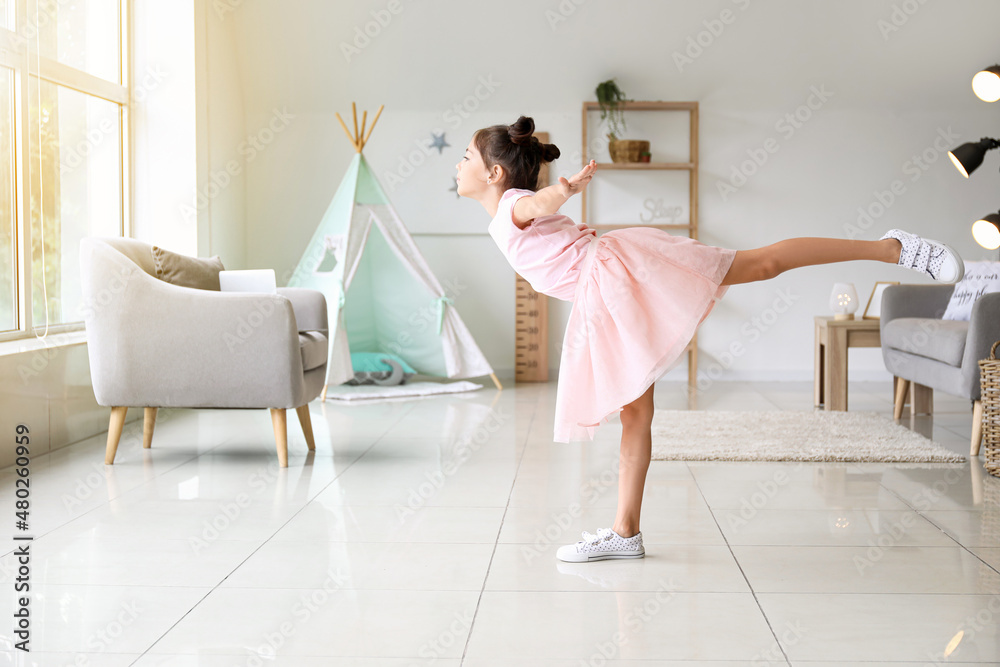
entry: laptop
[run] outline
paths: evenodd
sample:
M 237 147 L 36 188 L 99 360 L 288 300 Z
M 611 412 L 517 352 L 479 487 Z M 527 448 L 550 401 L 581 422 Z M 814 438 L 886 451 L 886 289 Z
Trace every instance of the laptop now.
M 223 270 L 219 272 L 220 291 L 227 292 L 276 293 L 276 278 L 274 269 L 255 269 L 251 270 Z

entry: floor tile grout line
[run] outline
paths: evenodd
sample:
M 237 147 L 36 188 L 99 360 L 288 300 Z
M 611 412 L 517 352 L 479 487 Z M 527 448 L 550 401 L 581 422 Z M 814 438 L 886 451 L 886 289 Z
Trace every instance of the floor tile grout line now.
M 695 484 L 712 517 L 713 521 L 716 525 L 723 540 L 746 583 L 755 602 L 767 626 L 787 665 L 791 666 L 791 662 L 775 631 L 771 622 L 763 608 L 756 591 L 750 581 L 743 568 L 718 520 L 698 482 L 697 476 L 694 476 Z
M 948 538 L 988 568 L 1000 575 L 1000 568 L 994 566 L 972 551 L 969 546 L 965 545 L 955 536 L 950 533 L 917 508 L 910 503 L 896 491 L 880 483 L 881 486 L 894 495 L 911 509 L 915 513 L 936 528 Z
M 413 405 L 407 410 L 391 425 L 362 452 L 343 469 L 339 472 L 296 511 L 269 536 L 264 539 L 260 544 L 228 573 L 217 582 L 211 589 L 147 647 L 137 658 L 136 662 L 144 657 L 149 651 L 203 602 L 207 597 L 213 593 L 240 567 L 266 544 L 292 520 L 297 516 L 321 493 L 334 483 L 341 475 L 352 467 L 382 439 L 388 431 L 417 406 Z M 226 443 L 220 443 L 220 447 Z
M 471 622 L 458 667 L 463 667 L 471 640 L 482 599 L 499 542 L 507 512 L 510 507 L 510 499 L 517 481 L 520 468 L 528 448 L 528 439 L 535 422 L 537 411 L 536 403 L 524 435 L 525 440 L 522 446 L 508 496 L 494 542 L 492 550 Z

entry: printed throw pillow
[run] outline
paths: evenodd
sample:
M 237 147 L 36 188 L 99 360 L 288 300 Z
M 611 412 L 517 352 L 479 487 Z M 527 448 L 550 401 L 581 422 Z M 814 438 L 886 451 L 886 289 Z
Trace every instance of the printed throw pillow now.
M 415 374 L 415 370 L 401 358 L 396 355 L 385 353 L 351 353 L 352 366 L 355 371 L 355 377 L 343 383 L 352 386 L 371 384 L 386 386 L 405 384 L 407 379 Z
M 224 267 L 219 257 L 203 258 L 191 257 L 171 252 L 157 246 L 152 246 L 152 252 L 157 278 L 175 285 L 198 289 L 220 291 L 219 273 Z
M 969 321 L 974 303 L 982 294 L 1000 291 L 1000 262 L 990 261 L 965 261 L 966 273 L 962 280 L 956 284 L 942 319 L 949 320 Z

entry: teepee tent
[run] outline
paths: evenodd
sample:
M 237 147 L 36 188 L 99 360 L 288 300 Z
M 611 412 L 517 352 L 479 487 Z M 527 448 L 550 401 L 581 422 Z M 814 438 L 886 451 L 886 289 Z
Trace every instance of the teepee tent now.
M 420 374 L 451 378 L 491 376 L 498 389 L 502 388 L 493 371 L 398 216 L 361 153 L 381 112 L 381 106 L 365 136 L 366 111 L 358 132 L 356 108 L 353 102 L 355 131 L 352 136 L 338 113 L 337 117 L 357 152 L 287 285 L 316 289 L 326 294 L 331 326 L 327 386 L 341 384 L 354 377 L 350 353 L 371 352 L 397 354 Z

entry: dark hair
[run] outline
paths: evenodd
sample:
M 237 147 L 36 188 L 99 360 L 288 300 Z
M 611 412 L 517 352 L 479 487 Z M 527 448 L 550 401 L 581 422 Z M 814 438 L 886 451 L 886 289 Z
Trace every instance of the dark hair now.
M 530 117 L 520 116 L 513 125 L 496 125 L 478 130 L 474 136 L 474 141 L 488 170 L 498 164 L 504 169 L 505 175 L 503 186 L 507 189 L 513 188 L 535 190 L 537 183 L 540 165 L 544 162 L 550 162 L 560 156 L 560 150 L 553 144 L 543 144 L 534 135 L 534 120 Z

